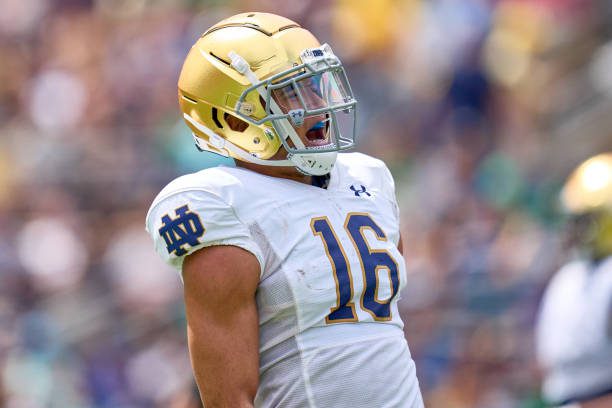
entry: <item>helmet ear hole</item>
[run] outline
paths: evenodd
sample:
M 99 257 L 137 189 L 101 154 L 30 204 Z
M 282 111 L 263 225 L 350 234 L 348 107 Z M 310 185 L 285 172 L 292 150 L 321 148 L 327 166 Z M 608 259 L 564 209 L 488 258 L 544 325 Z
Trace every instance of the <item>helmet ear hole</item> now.
M 244 132 L 249 126 L 249 124 L 245 121 L 235 116 L 229 114 L 229 113 L 225 112 L 223 116 L 223 118 L 228 125 L 231 130 L 238 132 Z

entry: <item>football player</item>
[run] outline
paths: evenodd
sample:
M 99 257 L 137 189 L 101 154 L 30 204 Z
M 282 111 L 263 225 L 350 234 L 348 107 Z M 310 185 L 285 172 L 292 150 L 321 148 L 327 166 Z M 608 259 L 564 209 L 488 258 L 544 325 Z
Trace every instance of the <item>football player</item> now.
M 566 406 L 588 408 L 612 407 L 612 153 L 605 153 L 591 158 L 579 166 L 569 177 L 562 191 L 562 203 L 566 211 L 572 215 L 572 244 L 582 253 L 580 258 L 563 266 L 551 280 L 542 300 L 536 328 L 537 350 L 538 360 L 544 371 L 543 396 L 555 406 Z
M 289 19 L 266 13 L 244 13 L 228 18 L 211 27 L 197 40 L 186 58 L 179 79 L 179 104 L 198 148 L 236 159 L 236 167 L 216 167 L 180 177 L 168 184 L 154 200 L 147 216 L 147 228 L 161 257 L 182 272 L 190 354 L 201 397 L 207 407 L 365 407 L 423 407 L 422 397 L 396 303 L 407 280 L 401 250 L 398 211 L 392 176 L 382 161 L 359 153 L 338 153 L 354 146 L 356 102 L 340 60 L 328 44 L 320 44 L 312 34 Z

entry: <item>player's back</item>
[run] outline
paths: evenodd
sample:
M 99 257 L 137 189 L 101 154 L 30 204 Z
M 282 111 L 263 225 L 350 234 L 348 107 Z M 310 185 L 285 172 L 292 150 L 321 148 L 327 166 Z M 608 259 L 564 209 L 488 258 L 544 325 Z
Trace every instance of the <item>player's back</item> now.
M 165 230 L 164 215 L 187 205 L 188 214 L 198 214 L 204 232 L 185 246 L 170 246 L 161 236 L 157 238 L 158 250 L 178 267 L 184 255 L 202 246 L 223 244 L 238 245 L 252 252 L 259 259 L 262 269 L 257 296 L 260 331 L 260 383 L 256 399 L 257 407 L 421 407 L 422 403 L 414 366 L 404 336 L 397 306 L 400 291 L 406 282 L 405 265 L 397 247 L 399 236 L 399 223 L 392 178 L 382 162 L 360 154 L 340 154 L 326 189 L 263 175 L 239 168 L 216 168 L 189 175 L 170 184 L 155 201 L 149 213 L 149 231 Z M 201 229 L 191 225 L 197 236 Z M 169 254 L 169 249 L 180 249 Z

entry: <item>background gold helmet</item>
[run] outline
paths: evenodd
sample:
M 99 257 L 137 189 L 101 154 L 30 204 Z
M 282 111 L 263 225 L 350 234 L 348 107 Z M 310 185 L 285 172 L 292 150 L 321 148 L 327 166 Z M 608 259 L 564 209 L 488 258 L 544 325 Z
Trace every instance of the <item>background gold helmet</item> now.
M 342 64 L 328 45 L 321 45 L 311 33 L 289 19 L 268 13 L 242 13 L 221 21 L 206 31 L 192 47 L 183 65 L 178 84 L 180 106 L 186 123 L 192 130 L 198 148 L 244 161 L 271 166 L 294 166 L 305 174 L 320 175 L 330 172 L 338 151 L 354 146 L 356 104 Z M 306 147 L 294 129 L 304 125 L 306 119 L 314 117 L 321 118 L 317 125 L 325 134 L 324 143 Z M 288 151 L 287 159 L 270 160 L 282 146 Z
M 577 167 L 568 178 L 561 193 L 561 201 L 565 211 L 573 216 L 580 223 L 578 241 L 579 239 L 595 260 L 599 260 L 612 254 L 612 153 L 603 153 L 590 158 Z

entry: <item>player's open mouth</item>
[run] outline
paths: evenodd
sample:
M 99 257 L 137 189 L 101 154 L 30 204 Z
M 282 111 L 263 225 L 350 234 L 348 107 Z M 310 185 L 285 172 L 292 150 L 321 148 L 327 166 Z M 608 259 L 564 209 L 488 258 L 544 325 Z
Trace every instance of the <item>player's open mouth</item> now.
M 306 138 L 308 139 L 309 145 L 313 146 L 319 146 L 329 144 L 327 134 L 327 130 L 326 121 L 319 121 L 306 132 Z

